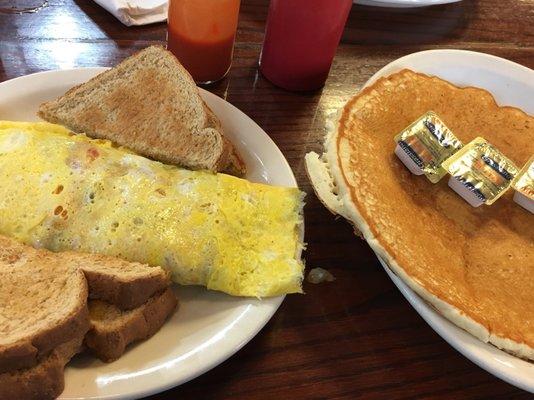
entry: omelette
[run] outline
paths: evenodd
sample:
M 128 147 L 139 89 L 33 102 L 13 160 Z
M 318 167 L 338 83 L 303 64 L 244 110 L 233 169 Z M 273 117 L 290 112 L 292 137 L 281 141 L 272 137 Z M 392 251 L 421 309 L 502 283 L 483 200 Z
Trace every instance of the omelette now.
M 371 247 L 401 279 L 451 321 L 480 339 L 521 357 L 534 360 L 534 216 L 513 201 L 513 191 L 509 191 L 492 205 L 474 208 L 447 186 L 447 178 L 433 185 L 424 177 L 412 175 L 394 154 L 396 135 L 429 110 L 435 111 L 462 143 L 468 143 L 478 136 L 485 138 L 520 167 L 534 152 L 534 118 L 517 108 L 498 106 L 489 92 L 478 88 L 459 88 L 441 79 L 405 70 L 378 80 L 352 98 L 340 112 L 336 126 L 327 137 L 324 155 L 309 153 L 306 157 L 306 166 L 316 192 L 328 208 L 352 222 Z
M 56 251 L 71 250 L 104 254 L 163 267 L 171 271 L 174 282 L 186 285 L 201 285 L 233 295 L 262 297 L 301 292 L 303 264 L 300 258 L 303 194 L 296 188 L 275 187 L 251 182 L 228 175 L 182 169 L 147 159 L 122 148 L 114 147 L 110 141 L 88 139 L 85 135 L 76 135 L 56 124 L 0 121 L 0 233 L 30 245 Z

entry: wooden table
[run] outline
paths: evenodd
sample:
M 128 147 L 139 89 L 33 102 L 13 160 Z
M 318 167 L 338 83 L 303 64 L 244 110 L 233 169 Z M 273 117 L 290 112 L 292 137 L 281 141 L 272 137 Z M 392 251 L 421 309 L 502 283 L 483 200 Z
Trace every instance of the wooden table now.
M 534 2 L 527 0 L 466 0 L 459 3 L 422 9 L 402 10 L 354 6 L 326 86 L 314 94 L 295 94 L 278 89 L 261 77 L 256 68 L 262 41 L 268 2 L 263 0 L 243 0 L 233 66 L 228 78 L 210 89 L 245 112 L 271 136 L 289 161 L 302 189 L 308 193 L 305 211 L 307 249 L 305 256 L 308 267 L 325 267 L 337 277 L 336 282 L 317 285 L 305 284 L 306 295 L 290 295 L 263 331 L 232 358 L 192 382 L 153 397 L 157 399 L 423 399 L 452 399 L 529 398 L 528 394 L 493 377 L 457 353 L 423 321 L 389 280 L 366 243 L 355 237 L 347 223 L 336 219 L 322 207 L 312 191 L 304 171 L 303 158 L 307 151 L 319 150 L 326 116 L 342 105 L 376 71 L 391 60 L 419 50 L 435 48 L 462 48 L 495 54 L 534 68 Z M 154 43 L 165 43 L 166 24 L 127 28 L 91 1 L 49 0 L 46 6 L 35 13 L 17 14 L 0 13 L 0 81 L 42 70 L 83 66 L 111 66 L 138 49 Z M 16 1 L 18 6 L 40 1 Z

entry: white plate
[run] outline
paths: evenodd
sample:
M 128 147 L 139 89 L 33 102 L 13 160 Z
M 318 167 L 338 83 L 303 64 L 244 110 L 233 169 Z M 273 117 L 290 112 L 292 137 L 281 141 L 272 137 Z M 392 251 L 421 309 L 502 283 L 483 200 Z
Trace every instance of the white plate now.
M 460 86 L 474 86 L 486 89 L 493 94 L 498 104 L 518 107 L 530 114 L 534 114 L 534 71 L 530 69 L 505 59 L 481 53 L 461 50 L 431 50 L 416 53 L 403 57 L 389 64 L 376 73 L 364 86 L 369 86 L 381 77 L 387 76 L 404 68 L 440 77 Z M 387 267 L 383 260 L 379 259 L 382 265 L 400 291 L 415 309 L 436 332 L 458 351 L 480 367 L 509 383 L 530 392 L 534 392 L 534 364 L 528 362 L 508 354 L 491 345 L 482 342 L 450 322 L 438 313 L 415 293 Z
M 77 356 L 66 368 L 66 384 L 61 399 L 93 398 L 98 399 L 137 398 L 165 390 L 194 378 L 221 363 L 236 352 L 256 335 L 276 311 L 283 300 L 283 296 L 261 301 L 247 298 L 237 298 L 195 287 L 181 287 L 176 289 L 180 302 L 179 309 L 154 337 L 131 347 L 119 360 L 107 365 L 89 356 Z M 221 98 L 201 89 L 201 95 L 219 118 L 228 137 L 235 145 L 247 164 L 249 180 L 283 186 L 296 187 L 297 183 L 289 165 L 277 146 L 261 128 L 242 112 Z M 14 79 L 0 84 L 0 119 L 17 120 L 37 120 L 35 113 L 40 103 L 57 97 L 73 86 L 86 81 L 106 68 L 83 68 L 70 70 L 43 72 Z
M 452 3 L 462 1 L 460 0 L 353 0 L 353 3 L 360 5 L 374 6 L 381 7 L 404 8 L 410 8 L 423 7 L 435 5 Z

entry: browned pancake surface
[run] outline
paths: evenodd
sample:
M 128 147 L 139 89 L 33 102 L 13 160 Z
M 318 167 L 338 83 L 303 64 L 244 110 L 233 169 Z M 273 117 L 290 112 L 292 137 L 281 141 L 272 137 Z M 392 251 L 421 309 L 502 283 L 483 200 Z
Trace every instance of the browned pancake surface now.
M 427 111 L 434 110 L 464 144 L 479 136 L 484 137 L 521 167 L 534 152 L 534 118 L 515 108 L 498 106 L 489 92 L 476 88 L 458 88 L 441 79 L 405 70 L 381 79 L 348 102 L 341 116 L 337 140 L 337 147 L 340 166 L 354 203 L 380 244 L 409 276 L 431 293 L 460 310 L 495 334 L 534 347 L 534 216 L 512 201 L 513 189 L 491 206 L 472 207 L 447 186 L 448 175 L 437 184 L 432 184 L 423 176 L 412 175 L 394 155 L 394 136 Z

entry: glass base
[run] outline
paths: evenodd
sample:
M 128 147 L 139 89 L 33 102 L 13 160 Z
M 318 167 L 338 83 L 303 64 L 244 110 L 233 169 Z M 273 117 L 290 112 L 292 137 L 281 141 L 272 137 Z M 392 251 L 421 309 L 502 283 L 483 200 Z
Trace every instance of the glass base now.
M 202 81 L 195 81 L 196 84 L 201 86 L 205 86 L 213 84 L 219 82 L 225 78 L 228 74 L 231 68 L 232 64 L 230 64 L 230 65 L 224 74 L 220 77 L 212 80 Z
M 261 56 L 258 62 L 259 71 L 264 78 L 276 86 L 285 90 L 292 92 L 316 92 L 323 88 L 326 82 L 328 76 L 328 72 L 319 78 L 313 77 L 310 79 L 301 79 L 300 81 L 293 78 L 284 77 L 279 73 L 273 73 L 273 71 L 268 71 L 262 63 Z

